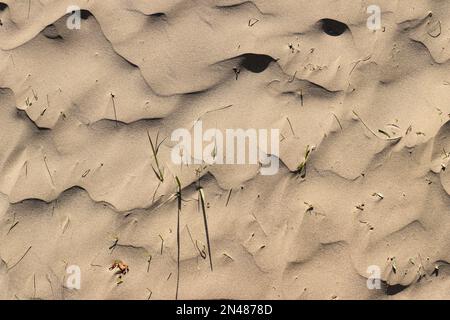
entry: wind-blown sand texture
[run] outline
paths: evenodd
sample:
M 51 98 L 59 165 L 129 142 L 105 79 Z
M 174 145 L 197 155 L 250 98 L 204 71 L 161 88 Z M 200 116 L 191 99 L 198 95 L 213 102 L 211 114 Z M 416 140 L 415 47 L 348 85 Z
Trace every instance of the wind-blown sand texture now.
M 450 171 L 445 169 L 450 156 L 450 2 L 441 0 L 381 0 L 376 3 L 382 10 L 382 29 L 373 32 L 366 27 L 368 1 L 352 0 L 149 0 L 0 0 L 0 299 L 174 299 L 176 294 L 178 243 L 180 251 L 178 299 L 405 299 L 450 298 Z M 190 128 L 199 119 L 209 128 L 279 128 L 281 133 L 279 174 L 262 177 L 258 165 L 177 166 L 171 162 L 171 132 L 177 128 Z M 381 266 L 382 290 L 368 290 L 366 283 L 368 266 Z M 67 8 L 73 4 L 83 9 L 80 30 L 67 29 Z M 81 270 L 81 289 L 66 288 L 68 265 L 78 265 Z M 345 33 L 334 37 L 324 32 L 322 19 L 332 19 L 346 24 Z M 158 160 L 164 173 L 163 183 L 158 179 L 148 135 L 154 140 L 159 132 Z M 118 285 L 118 276 L 110 268 L 116 259 L 124 261 L 130 269 Z M 315 146 L 307 160 L 306 176 L 296 173 L 308 146 Z M 208 248 L 201 199 L 206 213 L 211 252 Z M 182 200 L 178 210 L 176 175 L 180 179 Z M 180 214 L 180 234 L 177 242 L 177 215 Z M 200 183 L 204 196 L 196 189 Z

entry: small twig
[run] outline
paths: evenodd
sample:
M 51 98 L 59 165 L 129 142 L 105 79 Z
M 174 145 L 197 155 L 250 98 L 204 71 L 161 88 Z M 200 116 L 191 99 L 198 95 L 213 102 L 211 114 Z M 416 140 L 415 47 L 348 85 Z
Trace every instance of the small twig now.
M 115 95 L 112 93 L 110 93 L 112 101 L 114 113 L 115 119 L 115 124 L 117 128 L 118 122 L 116 108 L 115 103 L 115 99 L 114 101 Z
M 377 134 L 371 129 L 370 129 L 357 113 L 354 111 L 352 111 L 353 113 L 366 128 L 368 130 L 376 137 L 379 138 Z
M 150 255 L 148 261 L 147 260 L 148 264 L 147 269 L 147 274 L 149 272 L 150 266 L 152 259 L 152 255 Z
M 234 106 L 231 104 L 230 105 L 222 106 L 224 107 L 219 107 L 219 108 L 207 111 L 202 115 L 204 115 L 214 112 L 225 110 Z M 197 121 L 201 119 L 200 118 L 198 119 L 197 120 Z
M 199 194 L 199 198 L 203 215 L 205 231 L 206 238 L 209 256 L 210 268 L 212 272 L 213 270 L 213 265 L 212 261 L 211 248 L 209 234 L 207 219 L 205 204 L 205 198 L 204 194 L 203 189 L 204 188 L 200 187 L 198 189 Z
M 288 117 L 286 118 L 290 127 L 291 131 L 295 138 L 296 135 L 293 129 L 293 127 L 289 118 Z
M 391 138 L 391 137 L 386 131 L 379 129 L 378 132 L 384 135 L 389 138 Z
M 263 227 L 259 221 L 254 213 L 251 213 L 252 216 L 257 223 L 261 229 L 265 236 L 267 236 L 267 234 Z
M 193 245 L 195 250 L 197 250 L 197 248 L 193 239 L 192 235 L 190 231 L 190 229 L 188 225 L 186 225 L 186 228 L 188 232 L 188 234 Z
M 51 180 L 53 186 L 54 186 L 54 182 L 51 174 L 47 163 L 46 156 L 44 156 L 44 162 L 48 173 Z
M 223 255 L 227 257 L 233 261 L 235 260 L 231 257 L 231 256 L 226 253 L 223 253 Z
M 155 201 L 155 198 L 158 190 L 161 184 L 161 183 L 160 181 L 155 189 L 152 199 L 152 205 Z
M 36 296 L 36 276 L 37 275 L 33 274 L 33 283 L 34 289 L 33 298 L 37 297 Z
M 377 193 L 373 193 L 372 196 L 374 196 L 375 198 L 375 196 L 382 200 L 384 199 L 384 197 L 381 193 L 375 192 Z
M 353 113 L 358 119 L 366 128 L 368 130 L 376 137 L 383 140 L 389 140 L 387 141 L 397 140 L 401 139 L 401 137 L 391 138 L 384 139 L 380 137 L 371 129 L 368 126 L 355 111 L 352 111 Z
M 149 290 L 149 295 L 147 299 L 148 300 L 150 300 L 152 295 L 152 291 L 151 290 L 147 288 L 148 292 Z
M 62 231 L 62 233 L 63 235 L 69 226 L 70 224 L 70 219 L 68 216 L 63 226 Z
M 288 80 L 288 83 L 291 83 L 295 80 L 296 76 L 296 75 L 298 71 L 295 71 L 295 72 L 292 77 Z
M 113 252 L 118 243 L 119 239 L 120 238 L 115 238 L 113 245 L 112 244 L 109 248 L 110 251 L 111 249 L 111 253 Z
M 90 169 L 87 170 L 83 173 L 82 178 L 84 178 L 90 173 Z
M 14 223 L 13 224 L 9 229 L 7 233 L 7 236 L 13 228 L 20 222 L 18 221 L 17 221 Z
M 180 221 L 180 217 L 182 206 L 182 202 L 181 185 L 180 181 L 178 177 L 175 177 L 177 185 L 177 210 L 178 208 L 177 215 L 177 278 L 176 291 L 176 295 L 175 299 L 178 300 L 179 287 L 180 273 Z
M 160 234 L 159 236 L 161 240 L 161 244 L 160 253 L 162 256 L 163 252 L 164 240 Z
M 343 131 L 343 128 L 339 119 L 333 112 L 332 114 L 336 120 L 339 125 L 341 131 Z
M 206 248 L 203 244 L 203 249 L 200 249 L 198 245 L 198 241 L 196 239 L 195 244 L 195 246 L 198 252 L 202 259 L 206 259 L 207 255 L 205 251 Z
M 240 69 L 235 67 L 234 66 L 233 71 L 234 71 L 236 80 L 238 80 L 239 75 L 240 73 Z
M 225 207 L 226 205 L 227 207 L 230 200 L 231 194 L 233 189 L 231 188 L 229 191 L 226 203 Z
M 249 27 L 253 27 L 254 25 L 260 21 L 259 19 L 255 18 L 251 18 L 249 21 L 248 25 Z
M 365 62 L 371 59 L 371 56 L 369 56 L 363 59 L 358 59 L 360 60 L 356 61 L 352 69 L 349 74 L 349 76 L 352 75 L 352 74 L 356 68 L 359 64 L 359 63 L 364 62 Z
M 314 210 L 314 206 L 306 202 L 303 203 L 307 206 L 307 210 L 306 208 L 305 213 L 312 212 Z
M 7 271 L 10 271 L 11 270 L 19 264 L 24 258 L 31 249 L 32 247 L 31 245 L 25 252 L 22 256 L 15 264 L 8 268 L 7 267 Z

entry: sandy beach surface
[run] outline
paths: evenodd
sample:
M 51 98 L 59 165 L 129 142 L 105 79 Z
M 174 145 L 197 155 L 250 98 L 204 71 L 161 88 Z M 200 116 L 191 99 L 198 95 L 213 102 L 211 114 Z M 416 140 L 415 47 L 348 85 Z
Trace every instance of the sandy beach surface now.
M 450 170 L 446 170 L 450 157 L 450 1 L 435 0 L 277 0 L 0 0 L 0 299 L 449 299 L 450 295 Z M 262 163 L 227 164 L 198 162 L 178 164 L 173 161 L 173 132 L 180 128 L 195 135 L 195 124 L 202 122 L 202 133 L 212 128 L 220 132 L 236 129 L 279 132 L 279 154 L 263 151 L 280 161 L 277 174 L 261 175 Z

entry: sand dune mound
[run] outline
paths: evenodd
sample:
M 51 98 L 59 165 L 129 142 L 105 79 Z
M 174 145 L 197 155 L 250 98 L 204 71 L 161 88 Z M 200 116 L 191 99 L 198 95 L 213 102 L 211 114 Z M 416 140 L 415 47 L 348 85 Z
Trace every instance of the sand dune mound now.
M 450 298 L 449 240 L 450 222 L 450 172 L 447 168 L 450 157 L 450 49 L 447 39 L 450 33 L 450 5 L 444 1 L 379 1 L 380 27 L 369 29 L 371 3 L 364 1 L 234 0 L 172 1 L 1 0 L 0 5 L 0 289 L 1 299 L 175 299 L 317 299 L 403 299 Z M 173 132 L 181 128 L 195 136 L 198 122 L 204 130 L 279 130 L 279 148 L 279 169 L 276 175 L 263 175 L 261 163 L 231 164 L 197 162 L 179 165 L 173 161 Z M 373 268 L 378 270 L 381 286 L 374 289 L 367 285 Z M 70 288 L 73 267 L 81 273 L 81 287 Z M 127 265 L 129 270 L 110 271 L 115 260 Z

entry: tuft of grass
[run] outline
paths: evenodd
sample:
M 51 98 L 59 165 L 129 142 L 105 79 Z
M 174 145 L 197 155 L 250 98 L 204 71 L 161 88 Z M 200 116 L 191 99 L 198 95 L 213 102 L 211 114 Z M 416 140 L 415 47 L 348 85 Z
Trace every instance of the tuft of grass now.
M 308 160 L 311 153 L 311 152 L 315 150 L 315 147 L 313 146 L 307 145 L 305 153 L 304 159 L 297 167 L 295 171 L 295 173 L 299 175 L 303 178 L 305 178 L 306 174 L 306 165 Z
M 159 163 L 158 156 L 160 146 L 161 146 L 165 139 L 163 139 L 160 143 L 159 140 L 159 131 L 157 134 L 156 139 L 154 144 L 153 141 L 147 129 L 147 134 L 153 156 L 155 160 L 156 168 L 152 165 L 152 168 L 156 176 L 160 182 L 164 182 L 164 171 L 161 167 Z

